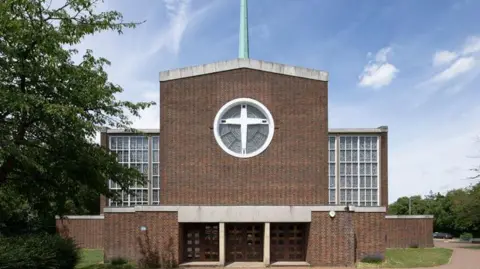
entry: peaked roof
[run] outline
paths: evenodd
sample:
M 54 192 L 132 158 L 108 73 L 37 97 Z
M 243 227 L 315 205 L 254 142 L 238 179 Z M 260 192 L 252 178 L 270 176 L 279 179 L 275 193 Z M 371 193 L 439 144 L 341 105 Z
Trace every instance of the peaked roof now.
M 328 81 L 328 73 L 324 71 L 316 70 L 302 67 L 292 66 L 281 64 L 251 59 L 235 59 L 231 60 L 213 63 L 195 66 L 169 70 L 160 72 L 160 77 L 159 75 L 160 82 L 203 75 L 226 71 L 243 68 L 247 68 L 262 71 L 311 79 L 313 80 Z

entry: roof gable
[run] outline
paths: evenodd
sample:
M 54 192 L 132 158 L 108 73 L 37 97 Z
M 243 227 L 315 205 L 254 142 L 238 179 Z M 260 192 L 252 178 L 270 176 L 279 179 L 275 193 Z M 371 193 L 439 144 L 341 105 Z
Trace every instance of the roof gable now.
M 224 61 L 213 63 L 195 66 L 169 70 L 160 72 L 160 82 L 203 75 L 226 71 L 243 68 L 251 69 L 268 72 L 299 77 L 315 80 L 328 81 L 328 72 L 306 68 L 293 66 L 251 59 L 234 59 L 232 60 Z

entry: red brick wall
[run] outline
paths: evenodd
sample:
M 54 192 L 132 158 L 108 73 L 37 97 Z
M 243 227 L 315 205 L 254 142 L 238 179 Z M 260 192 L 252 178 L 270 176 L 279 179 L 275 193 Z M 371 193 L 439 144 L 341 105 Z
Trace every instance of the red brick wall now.
M 380 162 L 380 177 L 381 175 L 380 182 L 380 206 L 385 206 L 388 210 L 388 134 L 389 133 L 385 132 L 380 134 L 380 138 L 381 136 L 380 145 L 380 154 L 379 158 Z
M 385 253 L 386 245 L 385 215 L 385 213 L 368 213 L 358 212 L 354 214 L 355 235 L 356 253 L 356 261 L 360 261 L 365 255 L 383 254 Z
M 238 69 L 230 71 L 161 82 L 160 164 L 161 168 L 161 196 L 162 204 L 246 205 L 295 205 L 328 204 L 328 175 L 327 157 L 328 135 L 328 99 L 327 82 L 307 79 L 247 69 Z M 240 97 L 253 98 L 264 104 L 271 112 L 275 122 L 276 129 L 271 144 L 261 155 L 243 160 L 230 156 L 221 149 L 216 142 L 213 134 L 212 125 L 217 112 L 227 102 Z
M 103 248 L 103 237 L 104 225 L 103 219 L 57 219 L 56 224 L 57 232 L 63 236 L 73 238 L 79 247 L 84 248 L 100 249 Z
M 108 260 L 117 257 L 138 261 L 144 257 L 141 250 L 148 250 L 167 255 L 170 258 L 174 259 L 176 263 L 179 263 L 179 224 L 177 221 L 178 217 L 177 212 L 137 212 L 135 213 L 105 213 L 105 233 L 104 237 L 105 251 L 105 259 Z M 146 226 L 146 231 L 140 231 L 142 226 Z
M 312 212 L 312 218 L 308 235 L 307 248 L 307 262 L 314 266 L 349 266 L 354 264 L 355 260 L 354 237 L 354 224 L 353 213 L 343 212 L 337 212 L 335 217 L 331 218 L 328 214 L 328 212 Z
M 386 224 L 386 229 L 387 241 L 386 246 L 389 248 L 407 248 L 416 245 L 419 247 L 433 247 L 433 218 L 396 218 L 392 219 L 388 218 L 385 220 Z
M 137 218 L 136 213 L 105 213 L 104 233 L 104 255 L 106 260 L 119 257 L 132 260 L 136 260 L 138 256 L 137 249 L 137 242 L 136 233 L 139 228 L 136 222 Z

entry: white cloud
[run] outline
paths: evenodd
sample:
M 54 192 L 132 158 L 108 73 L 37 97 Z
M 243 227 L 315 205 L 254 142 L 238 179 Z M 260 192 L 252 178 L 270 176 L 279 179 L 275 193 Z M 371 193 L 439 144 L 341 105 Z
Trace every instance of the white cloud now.
M 434 54 L 433 59 L 433 66 L 440 66 L 451 62 L 457 58 L 458 57 L 457 53 L 448 51 L 444 50 L 446 51 L 438 51 Z
M 461 57 L 453 63 L 446 69 L 440 73 L 434 76 L 430 81 L 430 83 L 442 83 L 453 79 L 464 73 L 468 72 L 470 70 L 475 67 L 476 61 L 477 60 L 473 57 Z
M 396 75 L 399 71 L 395 66 L 387 61 L 387 57 L 391 50 L 390 46 L 379 50 L 375 56 L 375 60 L 370 61 L 364 68 L 363 72 L 359 77 L 359 81 L 358 85 L 362 87 L 370 87 L 374 89 L 378 89 L 388 85 L 392 82 Z M 371 58 L 371 52 L 366 56 Z
M 469 36 L 466 39 L 462 48 L 456 51 L 437 51 L 433 56 L 433 66 L 436 67 L 446 65 L 442 71 L 436 73 L 431 77 L 416 85 L 416 88 L 422 89 L 425 96 L 422 97 L 423 102 L 427 100 L 428 96 L 440 90 L 444 90 L 449 94 L 454 94 L 460 92 L 463 88 L 480 74 L 477 62 L 480 58 L 480 55 L 476 52 L 480 52 L 480 37 L 474 36 Z
M 181 42 L 185 31 L 191 19 L 190 8 L 190 0 L 164 0 L 165 7 L 167 11 L 168 19 L 169 17 L 168 27 L 163 31 L 161 35 L 158 35 L 152 43 L 152 45 L 148 52 L 149 55 L 156 54 L 159 50 L 166 49 L 175 54 L 179 54 Z
M 475 53 L 480 51 L 480 37 L 475 36 L 472 36 L 468 37 L 465 43 L 463 50 L 463 54 L 470 54 Z

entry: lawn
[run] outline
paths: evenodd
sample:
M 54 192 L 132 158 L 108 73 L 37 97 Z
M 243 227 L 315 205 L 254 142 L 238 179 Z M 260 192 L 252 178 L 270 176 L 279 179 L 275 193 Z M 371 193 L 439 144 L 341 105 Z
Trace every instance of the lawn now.
M 104 254 L 103 249 L 81 249 L 81 256 L 80 261 L 74 269 L 133 269 L 137 268 L 132 264 L 128 263 L 125 261 L 119 262 L 117 259 L 117 263 L 113 263 L 104 264 L 103 258 Z
M 409 248 L 407 249 L 387 249 L 385 256 L 385 261 L 381 263 L 359 263 L 357 267 L 360 268 L 406 268 L 425 267 L 429 267 L 436 266 L 448 263 L 451 257 L 453 251 L 451 249 L 439 248 Z
M 465 246 L 461 248 L 469 249 L 473 249 L 480 250 L 480 245 L 477 245 L 473 246 Z
M 103 250 L 101 249 L 82 249 L 81 252 L 81 258 L 79 263 L 77 264 L 76 269 L 93 269 L 101 266 L 96 266 L 103 263 Z

